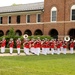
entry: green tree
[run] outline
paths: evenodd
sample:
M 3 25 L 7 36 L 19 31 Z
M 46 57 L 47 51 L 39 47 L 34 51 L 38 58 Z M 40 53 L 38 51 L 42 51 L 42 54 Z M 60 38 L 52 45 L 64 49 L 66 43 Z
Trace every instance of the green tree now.
M 14 38 L 15 36 L 15 32 L 13 28 L 12 27 L 9 31 L 8 36 L 10 38 Z

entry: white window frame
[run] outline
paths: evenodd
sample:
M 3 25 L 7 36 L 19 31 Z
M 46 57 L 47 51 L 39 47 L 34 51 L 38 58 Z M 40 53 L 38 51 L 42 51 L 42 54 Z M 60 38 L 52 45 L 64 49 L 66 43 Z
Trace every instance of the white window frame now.
M 42 13 L 37 13 L 36 16 L 36 23 L 40 23 L 41 21 L 41 15 L 40 18 L 40 22 L 38 22 L 38 14 L 42 15 L 40 14 Z
M 11 17 L 11 15 L 9 15 L 8 18 L 7 23 L 10 24 L 9 21 L 9 17 Z
M 27 14 L 26 17 L 26 23 L 30 23 L 31 22 L 27 22 L 27 16 L 31 14 Z
M 72 20 L 72 10 L 74 10 L 75 9 L 75 5 L 72 5 L 70 12 L 70 21 L 75 21 L 75 20 Z
M 52 7 L 51 12 L 51 22 L 56 22 L 57 20 L 57 8 L 56 7 Z M 56 21 L 52 21 L 52 11 L 56 11 Z

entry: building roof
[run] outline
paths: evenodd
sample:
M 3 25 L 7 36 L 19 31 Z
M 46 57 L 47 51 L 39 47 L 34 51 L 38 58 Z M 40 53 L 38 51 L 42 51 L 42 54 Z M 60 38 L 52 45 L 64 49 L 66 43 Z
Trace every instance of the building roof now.
M 37 3 L 33 3 L 27 4 L 23 4 L 12 6 L 14 5 L 10 6 L 0 7 L 0 13 L 9 13 L 14 12 L 27 11 L 32 11 L 39 10 L 43 10 L 44 6 L 44 2 L 39 2 Z

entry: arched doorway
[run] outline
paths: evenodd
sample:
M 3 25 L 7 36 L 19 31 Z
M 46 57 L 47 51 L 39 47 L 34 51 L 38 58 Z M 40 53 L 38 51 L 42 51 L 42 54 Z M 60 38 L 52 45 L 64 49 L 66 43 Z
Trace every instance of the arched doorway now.
M 37 29 L 34 33 L 34 35 L 43 35 L 42 31 L 39 29 Z
M 0 37 L 4 35 L 4 33 L 1 29 L 0 32 Z
M 19 30 L 16 30 L 16 34 L 17 36 L 21 36 L 22 34 L 23 33 Z
M 33 33 L 29 30 L 27 30 L 23 33 L 26 34 L 29 36 L 33 35 L 31 34 Z
M 70 29 L 68 35 L 69 35 L 71 39 L 75 39 L 75 29 Z
M 6 32 L 6 35 L 8 35 L 9 31 L 8 29 Z
M 56 29 L 52 29 L 51 31 L 50 29 L 49 35 L 54 38 L 57 39 L 58 39 L 58 31 Z

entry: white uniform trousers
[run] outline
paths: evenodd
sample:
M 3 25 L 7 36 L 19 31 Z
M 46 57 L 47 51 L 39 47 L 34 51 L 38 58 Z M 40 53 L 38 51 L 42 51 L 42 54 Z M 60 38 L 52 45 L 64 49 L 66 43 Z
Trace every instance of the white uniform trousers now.
M 29 55 L 29 48 L 24 47 L 24 53 L 27 55 Z
M 47 50 L 47 54 L 50 54 L 50 51 L 48 47 Z
M 1 53 L 5 53 L 4 52 L 5 47 L 1 47 Z
M 66 48 L 63 48 L 63 54 L 66 54 Z
M 20 48 L 17 48 L 17 54 L 20 54 Z
M 74 52 L 73 48 L 71 47 L 70 49 L 70 53 L 73 54 Z
M 54 52 L 54 48 L 51 48 L 51 53 L 53 56 Z
M 35 54 L 38 55 L 40 54 L 40 48 L 35 48 Z
M 60 52 L 60 48 L 57 48 L 57 53 L 59 56 Z
M 42 48 L 42 54 L 47 55 L 47 49 L 46 48 Z
M 30 48 L 31 53 L 35 53 L 35 48 L 33 47 Z
M 63 53 L 63 47 L 60 47 L 61 53 Z
M 10 48 L 10 54 L 14 53 L 13 52 L 13 48 L 11 46 Z

